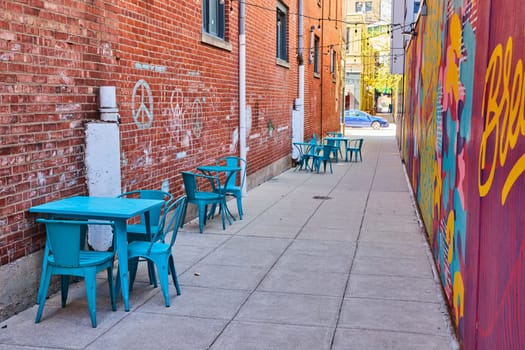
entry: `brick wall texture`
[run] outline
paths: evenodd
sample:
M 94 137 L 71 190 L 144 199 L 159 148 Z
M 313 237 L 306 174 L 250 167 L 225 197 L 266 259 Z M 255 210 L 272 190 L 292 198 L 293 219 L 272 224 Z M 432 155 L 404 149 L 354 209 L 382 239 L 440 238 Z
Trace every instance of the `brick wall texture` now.
M 201 1 L 154 0 L 150 1 L 119 1 L 87 0 L 81 1 L 7 0 L 0 3 L 0 267 L 43 248 L 45 237 L 43 228 L 34 224 L 34 216 L 27 213 L 30 206 L 73 195 L 86 195 L 84 123 L 98 119 L 98 92 L 100 86 L 115 85 L 121 120 L 120 129 L 122 189 L 159 188 L 164 180 L 169 180 L 169 190 L 177 196 L 183 193 L 180 171 L 195 169 L 198 164 L 212 163 L 221 155 L 239 153 L 238 1 L 225 0 L 227 48 L 208 44 L 202 40 Z M 259 0 L 246 3 L 246 92 L 249 121 L 247 136 L 248 176 L 289 155 L 291 151 L 291 117 L 294 99 L 298 96 L 297 29 L 297 1 L 282 0 L 288 11 L 288 66 L 276 64 L 276 0 Z M 305 1 L 304 40 L 305 51 L 309 46 L 309 27 L 315 25 L 322 38 L 322 74 L 316 78 L 305 54 L 305 138 L 339 128 L 338 73 L 330 75 L 328 48 L 332 43 L 337 53 L 338 70 L 341 26 L 337 22 L 317 19 L 340 16 L 340 1 L 333 0 L 326 6 L 319 6 L 313 1 Z M 271 135 L 268 131 L 269 122 L 276 128 Z

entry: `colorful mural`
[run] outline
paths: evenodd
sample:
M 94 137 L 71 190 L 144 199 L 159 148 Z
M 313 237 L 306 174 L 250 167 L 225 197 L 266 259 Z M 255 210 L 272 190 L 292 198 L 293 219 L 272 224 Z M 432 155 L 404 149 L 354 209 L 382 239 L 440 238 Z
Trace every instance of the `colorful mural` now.
M 525 79 L 523 70 L 525 23 L 523 6 L 514 0 L 504 6 L 492 6 L 490 1 L 481 3 L 474 0 L 427 1 L 428 15 L 419 18 L 416 30 L 418 34 L 409 43 L 406 59 L 405 113 L 401 143 L 406 166 L 431 245 L 440 279 L 459 335 L 465 349 L 525 349 L 525 216 Z

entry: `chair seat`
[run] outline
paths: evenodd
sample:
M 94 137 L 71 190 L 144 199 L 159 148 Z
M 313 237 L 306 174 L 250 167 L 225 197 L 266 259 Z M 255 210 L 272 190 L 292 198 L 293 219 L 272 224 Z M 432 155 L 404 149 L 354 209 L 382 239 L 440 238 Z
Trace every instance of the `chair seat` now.
M 160 254 L 164 253 L 169 252 L 170 248 L 169 244 L 161 242 L 156 242 L 153 246 L 150 242 L 140 241 L 135 241 L 128 244 L 128 256 L 131 257 L 139 255 L 143 256 L 143 252 L 148 250 L 150 246 L 151 245 L 151 250 L 149 254 Z
M 221 186 L 220 185 L 219 190 L 224 193 L 225 192 L 239 192 L 241 191 L 241 187 L 239 186 Z
M 79 267 L 87 267 L 99 265 L 113 260 L 114 252 L 86 251 L 81 251 L 79 257 Z M 48 263 L 55 266 L 55 260 L 53 255 L 48 255 Z
M 195 199 L 200 200 L 221 200 L 222 198 L 223 197 L 217 194 L 218 193 L 210 192 L 196 192 L 195 195 Z

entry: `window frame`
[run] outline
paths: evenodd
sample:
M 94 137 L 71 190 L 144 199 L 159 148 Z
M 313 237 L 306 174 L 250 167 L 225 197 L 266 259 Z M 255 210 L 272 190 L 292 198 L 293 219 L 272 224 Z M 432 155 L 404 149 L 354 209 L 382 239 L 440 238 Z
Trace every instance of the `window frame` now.
M 206 34 L 226 41 L 225 10 L 225 1 L 217 0 L 203 0 L 202 5 L 202 31 Z M 218 23 L 214 26 L 213 19 Z
M 288 62 L 288 24 L 288 8 L 281 2 L 277 0 L 276 13 L 276 57 L 278 61 Z
M 320 75 L 320 38 L 318 35 L 314 34 L 313 55 L 313 71 L 314 75 Z
M 365 14 L 372 13 L 373 11 L 373 2 L 371 1 L 365 1 L 364 4 L 364 12 Z
M 362 1 L 356 1 L 355 4 L 355 13 L 363 13 L 364 7 L 364 2 Z

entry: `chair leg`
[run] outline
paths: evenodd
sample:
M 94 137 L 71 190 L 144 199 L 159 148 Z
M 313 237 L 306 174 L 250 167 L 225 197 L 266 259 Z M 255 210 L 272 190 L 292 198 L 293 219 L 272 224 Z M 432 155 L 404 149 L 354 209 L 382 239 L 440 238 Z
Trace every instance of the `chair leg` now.
M 92 273 L 85 275 L 85 283 L 86 293 L 88 304 L 88 308 L 91 320 L 92 327 L 95 328 L 97 327 L 96 318 L 96 273 L 94 269 L 93 269 Z
M 67 300 L 68 296 L 68 292 L 70 280 L 70 276 L 68 275 L 61 275 L 61 305 L 63 309 L 66 305 Z
M 112 308 L 112 312 L 117 310 L 116 301 L 116 297 L 113 280 L 113 269 L 111 266 L 107 268 L 107 274 L 109 290 L 111 303 Z
M 40 294 L 38 303 L 39 305 L 36 316 L 35 320 L 35 324 L 40 322 L 44 307 L 47 295 L 52 273 L 51 268 L 48 266 L 46 270 L 46 273 L 43 279 L 43 283 L 41 287 L 42 294 L 41 292 Z
M 220 203 L 221 211 L 221 215 L 223 230 L 225 230 L 226 229 L 225 222 L 226 207 L 226 203 L 225 199 Z M 231 222 L 230 223 L 231 225 Z
M 199 227 L 200 233 L 203 233 L 203 227 L 206 219 L 206 205 L 199 205 Z
M 243 216 L 242 199 L 242 195 L 238 195 L 240 196 L 236 196 L 237 206 L 240 220 L 242 220 Z
M 165 301 L 165 305 L 166 307 L 170 307 L 169 291 L 168 276 L 168 267 L 165 262 L 156 261 L 156 263 L 159 273 L 159 277 L 162 293 L 164 297 Z
M 186 213 L 188 204 L 188 202 L 186 202 L 183 209 L 182 215 L 182 219 L 180 224 L 180 228 L 182 228 L 185 222 L 186 217 Z
M 138 268 L 139 257 L 136 258 L 133 258 L 128 260 L 129 280 L 129 291 L 132 291 Z
M 212 204 L 211 207 L 210 212 L 209 210 L 208 218 L 210 219 L 214 218 L 216 210 L 216 204 Z
M 147 261 L 148 267 L 148 272 L 149 282 L 151 286 L 153 283 L 154 288 L 157 288 L 157 281 L 155 272 L 155 268 L 154 264 L 150 261 L 149 260 Z
M 42 266 L 40 282 L 39 287 L 37 294 L 37 304 L 38 304 L 41 298 L 41 294 L 47 292 L 42 290 L 43 287 L 47 269 L 48 268 L 47 261 L 49 253 L 49 249 L 47 244 L 46 244 L 44 249 L 43 256 Z
M 177 275 L 173 257 L 174 256 L 170 255 L 168 263 L 169 263 L 169 266 L 173 281 L 174 284 L 177 292 L 177 295 L 181 295 L 181 293 Z

